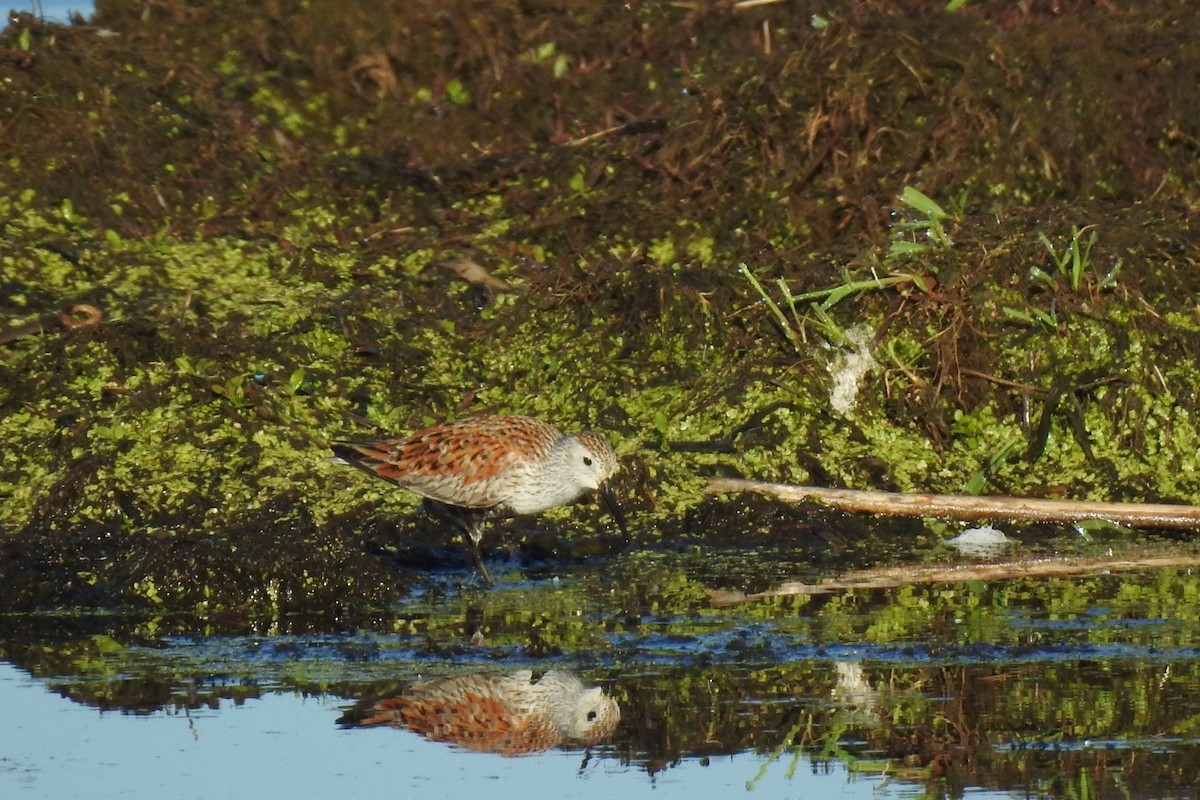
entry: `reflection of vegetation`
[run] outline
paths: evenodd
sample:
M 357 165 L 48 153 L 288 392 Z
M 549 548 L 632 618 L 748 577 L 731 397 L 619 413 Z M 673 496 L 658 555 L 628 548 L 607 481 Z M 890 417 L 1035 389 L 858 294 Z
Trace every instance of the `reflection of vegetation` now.
M 778 746 L 770 753 L 770 757 L 761 765 L 754 777 L 747 781 L 746 788 L 751 791 L 773 765 L 778 760 L 786 753 L 790 753 L 791 759 L 784 770 L 790 780 L 801 761 L 803 750 L 795 746 L 798 739 L 810 734 L 813 721 L 811 715 L 805 720 L 795 722 L 784 734 Z M 841 754 L 838 745 L 843 731 L 832 727 L 824 738 L 827 743 L 824 747 L 815 748 L 814 757 L 822 759 L 834 758 Z
M 694 586 L 655 558 L 555 587 L 551 584 L 411 602 L 386 615 L 358 622 L 355 635 L 328 635 L 313 621 L 294 619 L 268 632 L 194 639 L 188 621 L 173 616 L 103 624 L 110 632 L 70 636 L 64 619 L 7 618 L 0 657 L 24 667 L 80 703 L 131 710 L 199 707 L 282 690 L 359 698 L 395 693 L 416 678 L 510 668 L 581 668 L 589 681 L 609 686 L 623 709 L 616 740 L 603 751 L 658 772 L 685 758 L 755 750 L 764 762 L 745 778 L 752 784 L 781 769 L 787 775 L 806 759 L 843 761 L 859 774 L 924 784 L 934 793 L 953 797 L 966 785 L 1013 787 L 1052 781 L 1075 787 L 1085 767 L 1094 786 L 1113 780 L 1117 770 L 1152 787 L 1161 775 L 1182 774 L 1200 764 L 1199 662 L 1190 656 L 1200 647 L 1200 578 L 1183 569 L 1067 580 L 1024 580 L 847 592 L 823 598 L 782 597 L 729 610 L 704 607 Z M 1154 749 L 1141 744 L 1163 735 L 1179 741 Z M 1116 743 L 1103 749 L 1088 747 L 1088 741 Z
M 99 24 L 119 37 L 69 36 L 24 14 L 2 34 L 12 62 L 0 205 L 6 244 L 0 314 L 18 325 L 83 301 L 104 311 L 101 325 L 13 337 L 0 351 L 0 528 L 36 539 L 41 564 L 0 559 L 5 606 L 130 605 L 209 613 L 246 607 L 281 614 L 337 604 L 383 606 L 412 586 L 362 553 L 364 540 L 387 549 L 408 538 L 407 501 L 324 463 L 328 440 L 368 429 L 393 432 L 476 411 L 517 411 L 614 432 L 625 468 L 621 480 L 647 540 L 700 506 L 702 473 L 902 490 L 1027 492 L 1062 485 L 1079 497 L 1192 498 L 1200 494 L 1194 359 L 1191 273 L 1172 268 L 1187 232 L 1176 216 L 1196 203 L 1191 133 L 1183 128 L 1195 58 L 1169 32 L 1195 23 L 1174 4 L 1156 2 L 1026 34 L 1039 4 L 956 15 L 858 3 L 809 36 L 811 11 L 788 3 L 638 6 L 636 26 L 601 2 L 568 16 L 528 5 L 389 6 L 385 25 L 353 4 L 316 2 L 289 16 L 286 33 L 267 12 L 210 2 L 183 20 L 165 11 L 152 23 L 120 4 L 101 4 Z M 877 365 L 858 358 L 859 405 L 834 413 L 813 332 L 832 341 L 861 328 Z M 1135 55 L 1104 46 L 1115 25 L 1149 31 Z M 568 508 L 547 519 L 575 534 L 595 527 L 590 511 Z M 748 44 L 767 30 L 786 31 L 794 59 Z M 1102 76 L 1062 52 L 1112 52 Z M 1136 100 L 1105 77 L 1123 69 L 1140 78 Z M 466 258 L 493 279 L 480 283 L 444 268 Z M 371 522 L 401 534 L 386 542 L 358 534 Z M 1122 292 L 1102 291 L 1119 260 Z M 811 81 L 814 64 L 836 65 L 823 81 Z M 415 48 L 407 32 L 435 30 Z M 41 566 L 55 574 L 41 592 Z

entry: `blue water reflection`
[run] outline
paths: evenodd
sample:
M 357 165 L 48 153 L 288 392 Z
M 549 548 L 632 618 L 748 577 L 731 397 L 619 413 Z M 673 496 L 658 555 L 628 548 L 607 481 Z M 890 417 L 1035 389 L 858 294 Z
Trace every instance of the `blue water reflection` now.
M 708 797 L 750 796 L 747 786 L 768 761 L 766 756 L 750 753 L 687 762 L 656 776 L 603 755 L 556 751 L 515 758 L 462 751 L 397 729 L 345 730 L 334 724 L 349 702 L 341 698 L 304 696 L 283 690 L 238 704 L 191 711 L 161 711 L 146 715 L 100 712 L 56 695 L 41 682 L 7 664 L 0 664 L 0 742 L 0 796 L 11 798 L 139 798 L 308 797 L 377 798 L 384 795 L 459 798 L 492 787 L 503 796 L 571 798 Z M 805 756 L 789 776 L 789 763 L 771 763 L 754 785 L 752 797 L 804 797 L 872 799 L 914 797 L 921 793 L 911 785 L 890 784 L 878 775 L 850 775 L 842 763 L 815 765 Z M 998 798 L 1016 795 L 978 792 L 970 797 Z

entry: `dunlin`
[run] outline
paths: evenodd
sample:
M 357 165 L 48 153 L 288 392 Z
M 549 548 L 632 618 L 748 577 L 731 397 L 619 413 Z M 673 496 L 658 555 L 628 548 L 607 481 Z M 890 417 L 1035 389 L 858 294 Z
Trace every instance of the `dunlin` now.
M 478 550 L 485 522 L 493 512 L 534 513 L 571 502 L 590 491 L 597 490 L 621 530 L 628 537 L 624 519 L 610 491 L 608 480 L 617 468 L 616 455 L 606 439 L 595 433 L 564 434 L 545 422 L 525 416 L 481 416 L 433 426 L 405 436 L 377 441 L 336 443 L 332 450 L 345 462 L 425 497 L 424 507 L 459 526 L 464 533 L 472 557 L 489 586 L 492 582 Z
M 618 702 L 599 687 L 586 684 L 578 674 L 567 670 L 549 670 L 535 681 L 531 670 L 518 670 L 507 673 L 481 673 L 433 679 L 412 685 L 400 696 L 381 700 L 370 707 L 358 726 L 389 725 L 409 729 L 431 740 L 449 743 L 471 750 L 509 755 L 527 754 L 565 745 L 592 745 L 613 735 L 621 716 Z

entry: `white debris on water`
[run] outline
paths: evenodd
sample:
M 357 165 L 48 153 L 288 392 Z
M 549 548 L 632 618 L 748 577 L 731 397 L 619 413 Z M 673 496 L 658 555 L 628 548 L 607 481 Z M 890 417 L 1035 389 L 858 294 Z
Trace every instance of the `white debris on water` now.
M 1016 542 L 1001 531 L 989 525 L 966 529 L 956 537 L 946 541 L 946 544 L 957 549 L 961 554 L 977 557 L 989 557 L 999 555 L 1008 546 Z

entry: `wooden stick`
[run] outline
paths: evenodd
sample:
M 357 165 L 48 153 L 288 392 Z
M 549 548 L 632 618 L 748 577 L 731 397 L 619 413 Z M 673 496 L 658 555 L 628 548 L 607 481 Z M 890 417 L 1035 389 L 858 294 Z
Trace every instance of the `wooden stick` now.
M 734 590 L 707 589 L 711 605 L 719 607 L 727 607 L 771 597 L 798 595 L 815 595 L 862 588 L 893 588 L 898 586 L 929 583 L 952 583 L 970 581 L 993 581 L 1026 578 L 1064 577 L 1105 572 L 1187 567 L 1200 565 L 1200 554 L 1190 552 L 1174 554 L 1137 556 L 1094 557 L 1056 557 L 981 564 L 906 564 L 858 570 L 811 584 L 792 580 L 769 590 L 749 594 Z
M 1086 519 L 1101 519 L 1136 527 L 1149 528 L 1200 529 L 1200 506 L 1157 504 L 1116 503 L 987 496 L 916 494 L 824 488 L 771 483 L 729 478 L 710 478 L 705 491 L 709 494 L 749 492 L 771 495 L 787 502 L 815 501 L 841 510 L 913 517 L 946 517 L 968 521 L 988 519 L 1057 522 L 1070 523 Z

